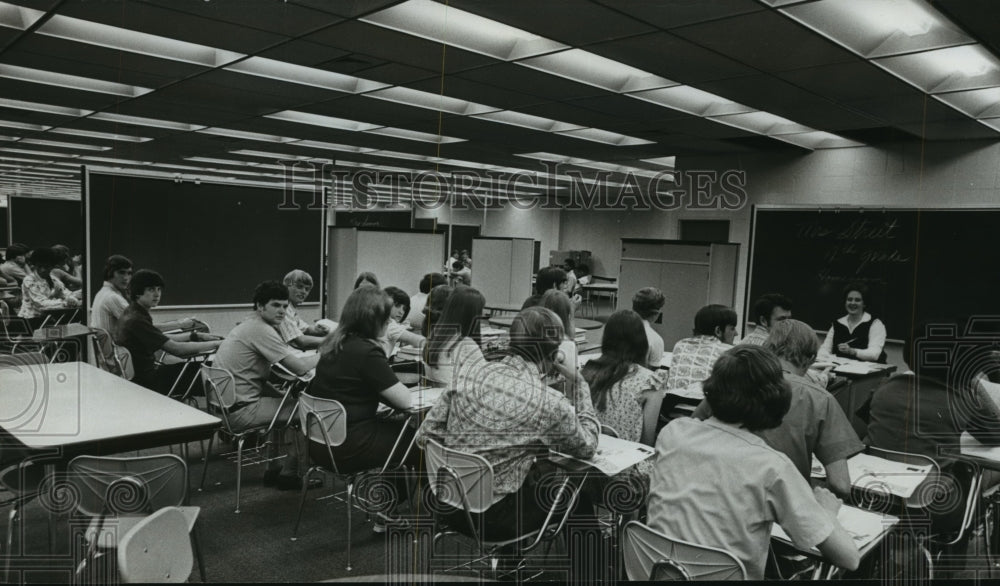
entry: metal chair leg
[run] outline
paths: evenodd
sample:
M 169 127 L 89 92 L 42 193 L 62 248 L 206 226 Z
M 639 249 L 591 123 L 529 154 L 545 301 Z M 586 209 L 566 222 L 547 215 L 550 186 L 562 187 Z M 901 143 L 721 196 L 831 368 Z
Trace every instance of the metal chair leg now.
M 310 481 L 312 474 L 317 469 L 315 466 L 308 469 L 303 479 L 303 482 L 297 516 L 291 540 L 296 542 L 298 531 L 300 526 L 301 518 L 307 495 L 309 481 Z
M 347 482 L 346 490 L 347 520 L 347 556 L 346 571 L 352 571 L 351 564 L 352 515 L 353 501 L 353 478 L 349 478 Z
M 206 479 L 209 461 L 209 457 L 212 449 L 215 437 L 214 433 L 210 438 L 208 446 L 208 451 L 203 453 L 203 458 L 204 462 L 202 475 L 200 484 L 198 490 L 202 492 L 204 485 Z
M 240 513 L 239 507 L 240 505 L 241 487 L 242 473 L 242 465 L 243 449 L 245 438 L 242 436 L 237 439 L 237 466 L 236 489 L 236 507 L 234 513 Z
M 207 583 L 207 582 L 203 558 L 199 540 L 198 539 L 198 530 L 196 525 L 192 530 L 191 536 L 194 550 L 198 566 L 200 578 L 202 583 Z

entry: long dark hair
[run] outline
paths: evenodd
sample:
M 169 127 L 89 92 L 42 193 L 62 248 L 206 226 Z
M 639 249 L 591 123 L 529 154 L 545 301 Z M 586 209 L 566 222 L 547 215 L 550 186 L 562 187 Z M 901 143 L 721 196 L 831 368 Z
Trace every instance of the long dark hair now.
M 480 320 L 485 303 L 485 299 L 482 293 L 473 287 L 465 286 L 458 286 L 449 296 L 439 320 L 434 327 L 425 346 L 425 360 L 429 365 L 436 366 L 452 347 L 465 337 L 471 337 L 478 345 L 480 341 Z
M 607 321 L 602 338 L 601 356 L 588 362 L 582 369 L 582 374 L 590 388 L 592 401 L 598 411 L 604 411 L 607 406 L 607 397 L 611 388 L 631 371 L 634 364 L 645 365 L 648 351 L 648 342 L 642 318 L 634 310 L 624 309 L 613 313 Z
M 349 296 L 344 305 L 337 328 L 323 340 L 319 348 L 320 354 L 339 353 L 347 339 L 353 336 L 361 338 L 377 339 L 390 316 L 393 305 L 392 299 L 383 290 L 372 287 L 361 287 L 354 290 Z

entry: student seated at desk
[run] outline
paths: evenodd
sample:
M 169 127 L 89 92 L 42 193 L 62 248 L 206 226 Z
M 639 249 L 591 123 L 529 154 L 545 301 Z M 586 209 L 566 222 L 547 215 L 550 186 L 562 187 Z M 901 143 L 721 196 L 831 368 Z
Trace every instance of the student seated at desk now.
M 569 294 L 568 285 L 568 279 L 565 272 L 562 268 L 554 266 L 548 266 L 539 270 L 535 278 L 534 289 L 535 293 L 524 301 L 522 309 L 539 305 L 542 295 L 549 290 L 554 289 L 562 291 Z M 571 299 L 575 307 L 579 305 L 581 299 L 579 295 L 574 295 Z
M 295 269 L 285 275 L 283 282 L 289 291 L 289 304 L 286 309 L 284 318 L 279 322 L 279 331 L 283 339 L 288 343 L 302 350 L 317 348 L 321 343 L 328 331 L 320 325 L 310 325 L 300 318 L 297 313 L 297 308 L 308 296 L 313 286 L 313 279 L 306 271 Z
M 763 295 L 754 302 L 753 315 L 756 322 L 756 328 L 742 340 L 741 344 L 763 345 L 768 336 L 769 328 L 784 320 L 791 318 L 792 301 L 783 294 L 772 293 Z
M 67 246 L 58 244 L 51 247 L 58 255 L 59 259 L 52 272 L 54 276 L 58 277 L 70 291 L 75 291 L 81 289 L 83 285 L 82 276 L 82 269 L 75 261 L 71 254 L 70 250 Z
M 833 355 L 838 357 L 864 361 L 886 363 L 886 355 L 884 349 L 887 333 L 884 324 L 877 318 L 865 311 L 869 294 L 867 286 L 862 283 L 851 283 L 844 288 L 843 293 L 847 314 L 834 322 L 828 332 L 820 352 L 821 356 Z
M 389 296 L 393 303 L 390 313 L 390 320 L 384 336 L 380 341 L 388 358 L 393 359 L 398 351 L 400 344 L 418 347 L 423 344 L 425 338 L 418 333 L 410 332 L 406 323 L 406 318 L 410 310 L 410 300 L 408 295 L 401 289 L 391 286 L 384 289 L 385 293 Z
M 398 380 L 389 363 L 380 339 L 384 337 L 391 320 L 393 301 L 383 290 L 372 287 L 361 287 L 354 290 L 345 302 L 337 328 L 324 341 L 319 350 L 321 356 L 308 391 L 313 396 L 336 400 L 342 403 L 346 410 L 347 426 L 346 441 L 332 449 L 339 472 L 346 473 L 381 467 L 389 456 L 405 425 L 404 421 L 379 418 L 377 412 L 380 401 L 402 412 L 411 408 L 410 391 Z M 327 447 L 317 442 L 310 442 L 309 453 L 312 459 L 329 465 Z M 414 433 L 411 428 L 407 428 L 396 457 L 401 458 Z M 409 464 L 419 465 L 418 453 L 414 449 Z
M 424 319 L 420 331 L 433 333 L 435 327 L 440 320 L 447 302 L 455 288 L 446 284 L 442 284 L 434 287 L 429 294 L 427 302 L 424 309 Z
M 736 313 L 729 307 L 717 304 L 703 306 L 697 313 L 694 320 L 694 336 L 680 340 L 674 345 L 671 366 L 668 374 L 667 385 L 668 390 L 684 388 L 694 383 L 706 380 L 710 374 L 717 358 L 730 348 L 734 338 L 737 319 Z
M 867 421 L 868 443 L 874 447 L 924 455 L 935 459 L 945 473 L 952 473 L 964 480 L 968 478 L 968 469 L 938 450 L 943 446 L 958 446 L 962 432 L 967 432 L 986 445 L 1000 445 L 1000 410 L 978 383 L 981 374 L 976 367 L 987 363 L 990 348 L 987 344 L 960 343 L 953 334 L 934 336 L 934 329 L 940 331 L 941 321 L 924 322 L 915 326 L 914 333 L 918 340 L 908 339 L 904 345 L 904 358 L 913 370 L 890 377 L 876 389 L 859 415 Z M 957 529 L 957 523 L 961 521 L 961 511 L 949 511 L 933 517 L 934 528 L 944 530 Z M 997 483 L 1000 479 L 992 475 L 984 481 L 984 487 Z M 942 364 L 935 356 L 950 356 L 946 364 Z M 964 497 L 953 502 L 965 504 Z M 960 486 L 967 488 L 968 482 L 959 482 Z M 921 351 L 917 355 L 917 340 Z M 929 330 L 928 325 L 939 326 Z
M 162 333 L 153 323 L 149 310 L 159 305 L 165 282 L 157 272 L 143 269 L 134 274 L 129 283 L 129 291 L 132 302 L 123 313 L 114 336 L 118 343 L 129 350 L 134 364 L 135 375 L 133 382 L 162 394 L 168 393 L 183 369 L 184 363 L 155 366 L 155 354 L 161 350 L 170 355 L 183 358 L 211 351 L 219 347 L 221 340 L 217 337 L 195 331 L 169 335 Z M 180 388 L 185 389 L 197 373 L 188 368 L 188 374 L 191 378 L 177 383 Z
M 30 249 L 24 244 L 18 243 L 13 243 L 6 249 L 5 256 L 5 260 L 0 266 L 0 274 L 8 281 L 12 284 L 19 285 L 27 275 L 26 255 Z
M 757 433 L 778 426 L 789 408 L 792 393 L 784 382 L 779 362 L 770 351 L 756 346 L 740 345 L 720 355 L 703 389 L 714 416 L 704 421 L 686 417 L 670 421 L 656 441 L 656 457 L 651 478 L 647 525 L 672 537 L 728 551 L 744 563 L 748 580 L 763 580 L 773 523 L 778 523 L 799 549 L 817 547 L 826 559 L 836 565 L 853 571 L 859 565 L 859 553 L 850 535 L 839 525 L 836 516 L 842 502 L 824 488 L 812 489 L 786 456 L 770 447 Z
M 564 335 L 559 347 L 559 353 L 557 357 L 557 362 L 570 372 L 576 372 L 578 368 L 577 346 L 575 341 L 576 331 L 573 319 L 574 306 L 565 292 L 551 289 L 543 294 L 540 305 L 551 310 L 559 317 L 563 327 Z M 557 381 L 565 381 L 565 384 L 573 384 L 573 379 L 563 379 L 558 372 L 550 372 L 546 379 L 551 384 Z
M 645 362 L 650 368 L 656 368 L 662 361 L 664 350 L 664 343 L 662 337 L 653 328 L 651 324 L 662 312 L 665 301 L 665 297 L 659 289 L 654 287 L 645 287 L 637 291 L 632 300 L 632 308 L 643 320 L 644 330 L 647 338 L 648 352 Z
M 851 484 L 846 460 L 865 448 L 835 398 L 826 390 L 807 379 L 805 375 L 816 357 L 819 341 L 813 329 L 801 321 L 789 319 L 774 323 L 763 347 L 773 352 L 781 364 L 784 379 L 791 391 L 790 409 L 779 426 L 757 432 L 769 445 L 789 457 L 803 478 L 809 481 L 813 454 L 824 465 L 829 486 L 838 495 L 845 498 L 851 496 Z M 711 416 L 711 409 L 706 399 L 695 411 L 694 418 L 705 419 Z
M 430 292 L 435 286 L 447 284 L 447 279 L 443 274 L 437 273 L 429 273 L 424 275 L 419 284 L 419 293 L 410 298 L 410 311 L 407 318 L 411 330 L 421 334 L 428 338 L 432 333 L 427 331 L 421 329 L 424 324 L 424 309 L 427 304 L 427 299 Z
M 104 270 L 104 283 L 101 289 L 96 294 L 91 307 L 90 326 L 104 330 L 114 337 L 117 333 L 119 321 L 128 307 L 129 284 L 133 274 L 133 264 L 128 258 L 121 255 L 112 255 L 107 259 Z M 164 332 L 172 330 L 195 330 L 199 323 L 193 318 L 186 318 L 181 320 L 176 320 L 154 324 L 156 328 Z
M 45 312 L 60 309 L 70 309 L 79 307 L 80 303 L 79 299 L 65 287 L 59 279 L 51 274 L 58 261 L 58 254 L 50 248 L 36 248 L 31 255 L 30 270 L 21 284 L 22 294 L 22 302 L 18 315 L 27 319 L 33 328 L 38 328 L 45 319 Z
M 648 351 L 648 344 L 642 320 L 636 312 L 625 309 L 614 312 L 609 318 L 603 332 L 600 357 L 591 360 L 582 368 L 582 374 L 590 388 L 592 401 L 601 422 L 615 430 L 620 438 L 653 446 L 656 438 L 656 428 L 665 386 L 665 377 L 659 373 L 647 369 L 645 361 Z M 648 476 L 653 460 L 646 460 L 636 465 L 639 473 Z
M 297 376 L 303 375 L 315 368 L 319 360 L 319 355 L 301 356 L 281 338 L 278 327 L 284 319 L 289 302 L 289 290 L 278 281 L 265 281 L 256 286 L 253 296 L 253 314 L 234 328 L 219 347 L 214 359 L 214 366 L 228 370 L 234 376 L 236 401 L 228 413 L 229 422 L 236 430 L 265 425 L 271 421 L 282 405 L 283 396 L 268 382 L 272 364 L 279 364 Z M 298 467 L 300 455 L 296 442 L 300 434 L 287 427 L 282 433 L 281 448 L 287 455 L 278 466 L 271 467 L 265 472 L 264 485 L 273 485 L 280 490 L 300 489 L 302 485 Z M 275 430 L 285 426 L 294 413 L 296 404 L 295 400 L 286 400 L 278 415 Z
M 456 377 L 456 384 L 445 392 L 428 414 L 417 433 L 417 444 L 423 448 L 430 437 L 448 448 L 481 455 L 493 466 L 495 502 L 483 514 L 473 514 L 473 522 L 480 523 L 488 540 L 504 540 L 541 527 L 545 518 L 545 508 L 539 501 L 531 472 L 533 461 L 549 448 L 580 458 L 591 458 L 596 451 L 600 426 L 591 403 L 589 387 L 579 373 L 566 370 L 555 361 L 563 336 L 561 321 L 552 311 L 541 307 L 531 307 L 520 311 L 511 324 L 509 346 L 504 357 L 496 362 L 480 361 L 471 366 L 468 373 Z M 540 378 L 553 366 L 568 378 L 576 379 L 573 392 L 564 395 L 546 386 Z M 456 526 L 465 526 L 464 512 L 457 513 Z
M 424 346 L 425 377 L 429 380 L 450 387 L 453 383 L 456 373 L 484 359 L 480 344 L 480 324 L 485 302 L 484 296 L 476 288 L 460 286 L 448 297 L 439 320 Z

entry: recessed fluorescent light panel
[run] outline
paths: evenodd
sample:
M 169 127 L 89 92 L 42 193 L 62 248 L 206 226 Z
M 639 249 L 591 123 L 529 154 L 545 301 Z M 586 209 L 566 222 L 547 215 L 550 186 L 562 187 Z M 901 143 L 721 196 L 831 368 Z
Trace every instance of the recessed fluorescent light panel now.
M 876 64 L 927 93 L 936 93 L 978 89 L 1000 85 L 1000 61 L 981 44 L 960 46 L 924 52 L 872 60 Z
M 1000 87 L 992 87 L 983 89 L 949 93 L 940 94 L 933 96 L 938 100 L 973 118 L 987 118 L 1000 117 Z
M 499 110 L 499 108 L 492 107 L 442 95 L 413 89 L 396 86 L 363 94 L 367 97 L 379 99 L 401 104 L 460 115 L 472 115 Z
M 0 26 L 22 30 L 26 30 L 45 14 L 44 12 L 4 2 L 0 2 Z
M 155 35 L 85 20 L 55 14 L 36 31 L 41 34 L 88 44 L 166 59 L 210 67 L 217 67 L 241 58 L 243 54 L 214 48 Z
M 10 99 L 0 98 L 0 107 L 5 107 L 30 111 L 37 112 L 79 117 L 89 115 L 92 111 L 75 108 Z
M 71 143 L 39 139 L 27 139 L 27 138 L 20 141 L 21 144 L 30 144 L 44 146 L 51 146 L 65 148 L 96 151 L 101 151 L 110 150 L 112 147 L 75 143 Z
M 558 121 L 538 116 L 531 115 L 509 110 L 502 110 L 494 112 L 475 115 L 472 117 L 546 132 L 557 132 L 585 128 L 582 126 Z
M 922 0 L 821 0 L 783 8 L 781 11 L 811 29 L 850 49 L 862 57 L 874 58 L 965 44 L 974 42 L 955 25 Z
M 327 89 L 349 93 L 360 93 L 387 87 L 387 84 L 371 81 L 340 73 L 259 57 L 251 57 L 227 66 L 226 70 L 275 80 Z
M 117 141 L 142 143 L 141 142 L 149 142 L 152 138 L 92 131 L 79 129 L 65 128 L 53 128 L 49 132 L 60 134 L 89 137 Z
M 808 149 L 819 149 L 853 147 L 864 146 L 862 143 L 850 140 L 827 132 L 819 131 L 812 131 L 807 133 L 778 135 L 773 138 Z
M 16 129 L 38 131 L 44 131 L 52 127 L 43 125 L 27 123 L 15 121 L 0 120 L 0 127 L 12 128 Z
M 278 136 L 238 130 L 211 127 L 198 130 L 196 132 L 207 134 L 233 138 L 279 143 L 290 143 L 299 140 L 297 138 Z
M 725 98 L 685 85 L 632 93 L 627 95 L 652 103 L 697 116 L 703 117 L 742 113 L 754 111 L 754 109 Z
M 507 61 L 544 54 L 569 48 L 561 43 L 461 10 L 430 0 L 409 0 L 365 17 L 359 20 L 376 25 Z
M 759 134 L 770 136 L 784 134 L 803 133 L 813 131 L 810 127 L 795 123 L 785 118 L 761 111 L 714 117 L 708 118 L 714 121 Z
M 10 65 L 0 64 L 0 77 L 17 80 L 72 89 L 129 97 L 137 97 L 153 91 L 150 89 L 124 84 L 66 74 Z
M 677 85 L 679 84 L 670 80 L 581 49 L 568 50 L 520 61 L 518 64 L 558 76 L 618 93 L 646 90 Z
M 90 119 L 126 124 L 183 131 L 194 131 L 205 128 L 205 126 L 172 121 L 168 121 L 106 112 L 99 112 L 91 115 Z
M 332 128 L 351 131 L 364 131 L 379 127 L 378 125 L 351 120 L 335 117 L 299 111 L 287 110 L 266 115 L 263 117 L 279 120 L 328 128 Z
M 638 138 L 598 129 L 590 128 L 583 128 L 579 129 L 556 132 L 559 134 L 617 146 L 631 146 L 638 145 L 653 144 L 653 141 Z
M 399 128 L 389 127 L 381 127 L 363 131 L 367 133 L 409 140 L 439 144 L 465 142 L 466 139 L 422 132 Z

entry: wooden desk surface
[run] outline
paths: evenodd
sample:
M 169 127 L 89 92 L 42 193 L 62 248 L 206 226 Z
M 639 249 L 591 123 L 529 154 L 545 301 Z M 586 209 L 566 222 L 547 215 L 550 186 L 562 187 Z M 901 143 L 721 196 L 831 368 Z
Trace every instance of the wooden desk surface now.
M 221 423 L 219 419 L 118 377 L 85 363 L 69 362 L 58 364 L 23 366 L 0 366 L 0 385 L 3 389 L 4 399 L 0 404 L 0 425 L 5 433 L 28 448 L 37 450 L 57 448 L 66 456 L 82 453 L 109 453 L 175 443 L 208 437 Z

